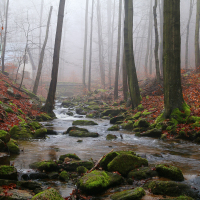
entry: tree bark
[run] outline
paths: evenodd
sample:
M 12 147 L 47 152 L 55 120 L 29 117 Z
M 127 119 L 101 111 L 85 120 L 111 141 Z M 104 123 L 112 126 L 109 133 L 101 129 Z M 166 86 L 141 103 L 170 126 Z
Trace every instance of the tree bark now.
M 135 65 L 133 50 L 133 4 L 132 0 L 125 0 L 125 5 L 124 3 L 125 8 L 125 12 L 124 31 L 124 47 L 125 53 L 126 65 L 128 77 L 129 88 L 131 99 L 132 107 L 133 109 L 137 107 L 140 103 L 141 99 L 140 96 L 140 92 L 138 82 Z
M 47 42 L 49 33 L 49 29 L 51 17 L 53 7 L 51 5 L 48 19 L 47 26 L 45 40 L 43 46 L 41 50 L 40 56 L 38 69 L 37 74 L 34 85 L 33 89 L 33 93 L 36 94 L 37 94 L 37 92 L 39 84 L 41 74 L 43 65 L 44 55 Z
M 124 100 L 127 101 L 128 95 L 128 82 L 127 75 L 126 62 L 125 57 L 125 53 L 123 50 L 123 69 L 122 67 L 123 71 L 123 92 Z
M 86 88 L 86 66 L 87 50 L 87 41 L 88 33 L 87 35 L 88 31 L 88 10 L 89 0 L 86 0 L 86 4 L 85 19 L 85 35 L 84 44 L 84 48 L 83 63 L 83 77 L 82 79 L 83 83 L 82 81 L 83 87 L 84 92 Z
M 184 102 L 182 92 L 181 82 L 180 53 L 181 47 L 180 24 L 180 1 L 175 0 L 171 0 L 169 1 L 164 1 L 164 26 L 163 31 L 164 29 L 163 54 L 164 79 L 164 108 L 165 106 L 164 116 L 165 118 L 169 118 L 173 110 L 177 108 L 181 110 L 183 109 L 182 107 Z
M 43 108 L 43 110 L 50 114 L 54 115 L 53 111 L 55 100 L 56 89 L 57 83 L 58 71 L 59 63 L 60 49 L 62 34 L 63 20 L 64 16 L 65 0 L 60 0 L 58 15 L 57 26 L 55 41 L 54 51 L 53 62 L 52 72 L 51 76 L 51 80 L 47 98 L 45 105 Z
M 190 24 L 190 23 L 192 15 L 193 10 L 194 0 L 190 0 L 190 8 L 189 17 L 187 25 L 186 41 L 186 45 L 185 56 L 185 67 L 187 70 L 189 66 L 187 65 L 189 65 L 188 62 L 188 53 L 189 39 Z
M 114 99 L 117 99 L 118 97 L 118 83 L 119 73 L 120 57 L 120 50 L 121 46 L 120 48 L 121 40 L 121 23 L 122 7 L 122 0 L 119 0 L 119 13 L 118 28 L 118 38 L 117 53 L 116 67 L 115 78 L 114 96 Z
M 41 3 L 40 15 L 40 19 L 39 30 L 40 31 L 39 34 L 39 57 L 41 54 L 41 41 L 42 29 L 41 31 L 42 24 L 43 10 L 44 4 L 44 0 L 42 0 Z M 40 61 L 40 56 L 39 58 L 39 63 Z
M 92 57 L 92 48 L 93 34 L 93 16 L 94 4 L 94 0 L 92 0 L 92 11 L 91 22 L 91 26 L 90 41 L 90 51 L 89 66 L 89 70 L 88 85 L 88 90 L 91 91 L 91 71 Z
M 157 0 L 155 0 L 155 4 L 153 8 L 154 19 L 155 33 L 155 51 L 154 49 L 155 56 L 156 68 L 156 72 L 157 82 L 160 83 L 160 77 L 159 62 L 158 56 L 159 40 L 158 31 L 157 20 L 157 16 L 156 12 L 157 6 Z
M 200 68 L 200 57 L 199 42 L 199 29 L 200 13 L 200 0 L 197 0 L 197 5 L 196 16 L 196 20 L 195 35 L 195 62 L 196 70 L 199 66 Z
M 9 0 L 7 0 L 6 11 L 6 17 L 5 30 L 4 39 L 2 51 L 2 71 L 4 74 L 5 70 L 5 52 L 6 46 L 7 32 L 8 17 Z

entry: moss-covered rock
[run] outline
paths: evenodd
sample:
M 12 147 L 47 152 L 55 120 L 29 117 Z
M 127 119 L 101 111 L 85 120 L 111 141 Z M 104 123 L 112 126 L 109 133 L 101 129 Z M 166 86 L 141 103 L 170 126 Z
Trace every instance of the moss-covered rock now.
M 62 102 L 61 106 L 68 107 L 74 107 L 75 105 L 75 104 L 68 100 L 66 100 Z
M 81 160 L 76 154 L 72 154 L 68 153 L 70 154 L 61 155 L 59 158 L 60 161 L 64 162 L 65 158 L 68 158 L 66 157 L 71 158 L 77 160 Z
M 103 116 L 109 116 L 113 117 L 125 112 L 127 111 L 123 109 L 106 109 L 108 110 L 104 110 L 101 114 Z
M 96 122 L 87 120 L 75 120 L 77 121 L 73 121 L 72 125 L 83 125 L 81 126 L 86 125 L 98 125 Z
M 175 181 L 183 181 L 184 179 L 182 172 L 180 169 L 174 166 L 169 165 L 165 164 L 159 164 L 161 165 L 156 165 L 156 171 L 157 171 L 159 176 L 163 177 L 168 178 Z
M 42 129 L 37 129 L 34 134 L 34 136 L 33 134 L 34 138 L 45 138 L 45 137 L 47 133 L 47 129 L 45 128 L 40 128 Z
M 45 200 L 43 199 L 52 200 L 64 200 L 64 198 L 60 195 L 58 191 L 52 188 L 48 189 L 40 193 L 39 193 L 32 198 L 32 200 Z
M 17 184 L 17 186 L 23 188 L 31 190 L 33 190 L 33 191 L 37 189 L 38 190 L 42 190 L 42 184 L 35 181 L 18 181 Z
M 15 168 L 12 166 L 1 165 L 0 168 L 0 179 L 16 180 L 17 180 L 17 172 L 16 168 Z
M 79 166 L 78 168 L 77 166 L 77 171 L 79 174 L 83 174 L 87 172 L 89 170 L 83 166 Z
M 0 139 L 0 152 L 3 151 L 4 151 L 5 147 L 5 143 Z
M 3 130 L 0 130 L 0 138 L 3 142 L 8 143 L 10 139 L 10 134 L 7 132 Z
M 139 119 L 141 117 L 142 113 L 141 112 L 137 112 L 132 118 L 134 120 Z
M 123 179 L 122 178 L 120 175 L 103 171 L 99 171 L 95 170 L 83 176 L 78 182 L 78 188 L 80 188 L 84 193 L 91 194 L 96 194 L 100 193 L 110 187 L 121 184 Z
M 90 132 L 81 131 L 77 130 L 73 130 L 69 132 L 69 136 L 78 137 L 97 137 L 100 135 L 98 133 Z
M 42 170 L 49 172 L 56 171 L 58 168 L 58 166 L 56 162 L 52 161 L 42 161 L 40 162 L 35 162 L 29 165 L 30 168 L 33 169 L 37 169 L 41 171 L 44 171 Z
M 124 176 L 126 176 L 130 171 L 134 169 L 142 166 L 146 166 L 148 165 L 148 161 L 146 159 L 129 154 L 122 154 L 117 156 L 106 166 L 108 167 L 108 171 L 117 171 Z
M 31 133 L 30 129 L 29 129 L 26 127 L 25 126 L 19 127 L 17 125 L 13 126 L 10 130 L 9 135 L 10 133 L 11 138 L 16 139 L 29 139 L 33 137 Z
M 141 168 L 130 171 L 128 175 L 128 178 L 132 178 L 136 180 L 140 180 L 154 177 L 158 175 L 158 174 L 154 169 L 154 168 L 152 169 L 148 167 L 141 167 Z
M 43 113 L 41 114 L 36 117 L 37 122 L 38 121 L 48 121 L 53 119 L 51 116 L 46 113 Z
M 121 121 L 123 121 L 125 117 L 123 115 L 119 115 L 121 116 L 114 117 L 110 119 L 110 124 L 116 124 L 116 122 Z
M 118 131 L 120 129 L 119 125 L 114 125 L 110 127 L 106 130 L 111 131 Z
M 35 121 L 32 122 L 28 124 L 32 129 L 36 130 L 41 128 L 42 126 L 39 122 Z
M 141 127 L 147 128 L 151 125 L 150 124 L 146 119 L 142 118 L 138 120 L 138 121 L 134 123 L 134 128 Z
M 144 110 L 144 106 L 141 104 L 140 105 L 139 104 L 137 108 L 139 111 L 143 111 Z
M 191 186 L 181 183 L 179 183 L 172 181 L 153 181 L 148 184 L 148 188 L 151 189 L 151 192 L 156 195 L 165 195 L 170 196 L 177 197 L 181 195 L 185 195 L 196 199 L 198 198 L 198 192 L 193 191 L 191 188 Z
M 160 138 L 162 134 L 162 130 L 161 129 L 157 129 L 155 128 L 150 130 L 149 130 L 144 133 L 140 133 L 142 134 L 139 136 L 143 137 L 141 136 L 146 137 Z
M 69 179 L 69 173 L 66 171 L 64 170 L 60 173 L 59 178 L 60 180 L 65 181 Z
M 62 134 L 68 134 L 70 131 L 75 130 L 87 132 L 89 132 L 87 129 L 83 128 L 81 128 L 73 126 L 74 127 L 70 127 L 66 130 L 68 131 L 66 131 Z
M 144 110 L 144 112 L 142 112 L 142 116 L 147 116 L 151 114 L 152 112 L 147 111 L 149 110 Z
M 108 134 L 106 137 L 106 140 L 112 140 L 117 138 L 117 136 L 112 134 Z
M 7 143 L 7 145 L 8 149 L 11 154 L 20 154 L 20 150 L 16 141 L 12 139 Z
M 130 120 L 128 120 L 127 123 L 125 123 L 121 124 L 123 130 L 124 129 L 129 130 L 133 130 L 133 126 L 135 122 Z
M 145 197 L 145 192 L 143 188 L 139 187 L 131 190 L 128 190 L 120 192 L 117 193 L 111 196 L 111 199 L 114 200 L 140 200 L 144 195 Z
M 112 152 L 108 154 L 101 160 L 100 165 L 103 169 L 107 171 L 108 169 L 107 167 L 110 162 L 116 157 L 119 155 L 124 154 L 136 155 L 135 152 L 131 151 L 115 151 L 117 152 Z

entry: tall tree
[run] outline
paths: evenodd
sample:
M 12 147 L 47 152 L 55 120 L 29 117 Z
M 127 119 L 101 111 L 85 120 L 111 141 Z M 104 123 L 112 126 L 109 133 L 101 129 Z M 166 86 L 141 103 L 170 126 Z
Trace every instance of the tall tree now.
M 88 10 L 89 0 L 86 0 L 86 4 L 85 19 L 85 33 L 84 44 L 84 48 L 83 63 L 83 75 L 82 82 L 84 91 L 86 88 L 86 80 L 85 82 L 86 78 L 86 65 L 87 49 L 87 43 L 88 33 L 87 35 L 88 31 Z
M 92 12 L 91 21 L 91 25 L 90 40 L 90 50 L 89 65 L 89 69 L 88 84 L 88 90 L 91 91 L 91 72 L 92 58 L 92 48 L 93 34 L 93 16 L 94 4 L 94 0 L 92 0 Z
M 136 108 L 140 103 L 141 99 L 140 96 L 140 92 L 138 82 L 135 65 L 133 50 L 133 1 L 131 0 L 125 0 L 125 5 L 124 3 L 125 11 L 124 31 L 124 45 L 125 55 L 126 65 L 128 77 L 129 89 L 131 98 L 132 108 Z
M 46 102 L 43 108 L 43 110 L 50 114 L 54 115 L 53 111 L 55 100 L 56 89 L 57 83 L 58 71 L 59 63 L 60 49 L 62 34 L 63 20 L 64 16 L 65 0 L 60 0 L 59 8 L 58 13 L 57 28 L 56 33 L 54 50 L 53 61 L 53 65 L 52 69 L 51 80 L 47 98 Z
M 181 80 L 180 56 L 181 45 L 180 26 L 180 0 L 172 0 L 168 1 L 164 0 L 164 26 L 163 31 L 164 29 L 163 52 L 163 56 L 164 78 L 164 108 L 165 106 L 164 116 L 165 118 L 169 118 L 173 110 L 177 108 L 181 110 L 183 110 L 183 104 L 184 102 L 182 93 Z
M 126 67 L 125 54 L 123 50 L 123 64 L 122 68 L 123 72 L 123 92 L 124 100 L 127 101 L 128 95 L 128 86 L 127 71 Z
M 200 0 L 197 0 L 196 13 L 196 20 L 195 35 L 195 62 L 196 70 L 200 65 L 200 57 L 199 42 L 199 30 L 200 14 Z
M 160 76 L 159 61 L 158 55 L 159 41 L 158 31 L 157 20 L 157 16 L 156 12 L 157 6 L 157 0 L 155 0 L 155 4 L 153 8 L 154 19 L 155 35 L 155 48 L 154 53 L 155 53 L 156 69 L 156 73 L 157 81 L 159 84 L 160 80 Z
M 39 57 L 41 54 L 41 42 L 42 28 L 42 22 L 43 14 L 44 0 L 42 0 L 41 3 L 40 13 L 40 17 L 39 32 Z M 39 63 L 40 61 L 40 56 L 39 58 Z
M 39 84 L 41 74 L 43 65 L 44 55 L 47 42 L 49 33 L 49 29 L 51 17 L 51 15 L 53 7 L 51 6 L 50 8 L 49 15 L 48 19 L 47 24 L 46 34 L 43 46 L 41 50 L 40 55 L 39 64 L 37 74 L 34 85 L 33 89 L 33 93 L 36 94 L 37 94 L 37 92 Z
M 193 10 L 194 0 L 190 0 L 190 8 L 189 17 L 187 25 L 186 41 L 186 45 L 185 56 L 185 68 L 187 69 L 189 67 L 188 64 L 188 53 L 189 39 L 190 24 L 190 23 L 192 15 Z
M 118 27 L 118 38 L 117 53 L 116 67 L 115 76 L 115 80 L 114 95 L 114 99 L 117 99 L 118 97 L 118 85 L 119 73 L 120 57 L 120 50 L 121 46 L 120 48 L 121 40 L 121 24 L 122 8 L 122 0 L 119 0 L 119 12 Z
M 9 4 L 9 0 L 7 0 L 6 11 L 6 17 L 5 28 L 4 39 L 2 51 L 2 70 L 3 74 L 5 70 L 5 53 L 6 45 L 7 35 L 7 31 L 8 17 L 8 12 Z

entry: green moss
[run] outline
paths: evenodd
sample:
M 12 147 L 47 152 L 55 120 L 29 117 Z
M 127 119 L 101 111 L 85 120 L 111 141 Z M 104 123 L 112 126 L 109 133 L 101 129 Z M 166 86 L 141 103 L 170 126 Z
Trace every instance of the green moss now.
M 32 135 L 29 129 L 25 127 L 20 127 L 19 129 L 19 127 L 15 125 L 15 126 L 12 127 L 9 133 L 10 133 L 11 137 L 11 138 L 16 139 L 28 139 L 32 138 Z
M 142 114 L 142 116 L 147 116 L 151 114 L 152 113 L 147 111 L 149 110 L 145 110 Z
M 0 139 L 5 143 L 9 142 L 10 138 L 10 134 L 3 130 L 0 130 Z
M 26 114 L 20 109 L 18 109 L 19 114 Z
M 182 172 L 180 169 L 174 166 L 163 164 L 158 165 L 156 167 L 156 171 L 157 171 L 159 176 L 163 177 L 168 178 L 175 181 L 183 181 L 184 179 Z
M 16 141 L 12 139 L 7 143 L 7 146 L 9 150 L 10 153 L 13 154 L 19 154 L 20 152 L 20 150 L 18 146 Z
M 149 99 L 149 96 L 147 94 L 146 99 Z
M 40 128 L 42 129 L 37 129 L 34 134 L 34 138 L 44 138 L 46 136 L 47 130 L 46 128 Z
M 42 161 L 40 162 L 36 162 L 29 165 L 30 168 L 33 169 L 39 169 L 41 171 L 45 170 L 46 171 L 56 171 L 57 169 L 57 163 L 53 161 Z
M 83 174 L 87 172 L 88 171 L 87 168 L 86 168 L 83 166 L 79 166 L 78 168 L 77 166 L 77 171 L 79 174 Z
M 35 130 L 40 129 L 42 127 L 40 123 L 36 121 L 29 123 L 28 125 L 34 129 Z M 46 126 L 47 126 L 47 125 L 46 124 Z
M 120 129 L 119 126 L 120 125 L 114 125 L 112 126 L 106 130 L 110 131 L 118 131 Z
M 69 179 L 69 175 L 68 172 L 66 172 L 65 170 L 61 172 L 59 176 L 59 180 L 60 179 L 64 181 L 65 181 Z
M 117 138 L 117 136 L 112 134 L 108 134 L 106 137 L 106 140 L 112 140 Z
M 2 100 L 1 102 L 0 100 L 0 104 L 3 104 Z
M 156 124 L 163 122 L 165 119 L 163 113 L 161 113 L 157 118 L 155 121 L 155 125 Z
M 130 120 L 129 119 L 127 123 L 123 123 L 122 125 L 122 129 L 131 130 L 133 129 L 133 126 L 135 122 Z
M 66 157 L 75 159 L 76 160 L 82 160 L 75 154 L 64 154 L 66 155 L 61 155 L 59 159 L 60 161 L 64 161 Z
M 100 135 L 98 133 L 88 132 L 76 130 L 73 130 L 69 132 L 69 136 L 78 137 L 97 137 Z
M 138 105 L 137 109 L 140 111 L 144 110 L 144 106 L 141 104 L 139 105 Z
M 132 118 L 134 120 L 139 118 L 140 116 L 141 118 L 142 113 L 141 112 L 137 112 Z
M 144 195 L 145 197 L 145 192 L 143 188 L 139 187 L 137 188 L 136 188 L 132 190 L 128 190 L 120 192 L 117 193 L 111 196 L 111 199 L 114 200 L 140 200 Z
M 4 110 L 9 113 L 14 113 L 14 110 L 13 112 L 12 108 L 9 107 Z
M 49 189 L 48 189 L 44 191 L 39 193 L 32 198 L 32 200 L 46 200 L 44 199 L 49 200 L 64 200 L 57 190 L 56 190 L 52 188 L 51 188 Z
M 96 122 L 87 120 L 75 120 L 77 121 L 73 121 L 72 125 L 98 125 Z
M 13 172 L 14 170 L 15 172 L 15 168 L 13 166 L 1 165 L 0 168 L 0 176 L 4 175 L 8 175 L 8 174 Z

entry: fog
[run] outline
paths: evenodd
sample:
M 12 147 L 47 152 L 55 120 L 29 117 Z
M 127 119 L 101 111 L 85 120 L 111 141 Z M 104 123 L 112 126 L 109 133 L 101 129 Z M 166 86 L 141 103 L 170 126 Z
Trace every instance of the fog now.
M 44 41 L 46 31 L 46 27 L 50 6 L 54 6 L 51 20 L 49 37 L 45 52 L 44 62 L 41 80 L 48 82 L 50 79 L 52 64 L 58 13 L 59 0 L 10 0 L 8 20 L 7 45 L 5 54 L 9 54 L 10 49 L 18 51 L 23 55 L 26 39 L 25 34 L 30 24 L 30 28 L 28 45 L 31 51 L 36 69 L 38 65 L 40 48 Z M 59 77 L 58 81 L 63 82 L 82 82 L 83 58 L 85 26 L 85 0 L 66 0 L 64 20 L 61 47 L 59 70 Z M 133 26 L 134 50 L 135 61 L 138 75 L 140 79 L 144 78 L 145 60 L 147 45 L 149 22 L 150 0 L 134 0 L 134 22 Z M 108 56 L 109 52 L 108 21 L 108 13 L 112 16 L 111 23 L 114 19 L 112 69 L 112 86 L 114 83 L 114 76 L 116 63 L 118 23 L 119 1 L 115 0 L 115 7 L 114 0 L 111 0 L 111 10 L 107 12 L 107 4 L 108 0 L 100 0 L 101 20 L 102 26 L 101 28 L 103 44 L 102 56 L 104 61 L 106 81 L 108 84 L 108 71 L 109 61 Z M 100 80 L 98 39 L 97 6 L 97 0 L 95 0 L 94 9 L 93 33 L 92 66 L 92 82 L 96 82 Z M 181 0 L 181 37 L 182 43 L 181 54 L 182 68 L 185 68 L 185 54 L 186 28 L 189 16 L 189 12 L 190 0 Z M 194 3 L 193 12 L 190 24 L 189 43 L 189 68 L 195 68 L 194 45 L 195 26 L 196 6 L 196 0 Z M 91 0 L 90 0 L 88 20 L 88 38 L 87 51 L 86 74 L 86 83 L 88 79 L 89 52 L 90 32 L 91 8 Z M 149 62 L 152 61 L 153 76 L 155 73 L 154 51 L 155 41 L 154 26 L 152 29 L 152 44 Z M 0 0 L 0 6 L 1 26 L 5 27 L 5 4 L 6 0 Z M 157 10 L 159 37 L 160 35 L 160 20 L 159 3 Z M 122 11 L 122 39 L 123 37 L 123 25 L 124 11 Z M 123 49 L 121 47 L 121 55 L 120 66 L 122 65 Z M 10 58 L 5 62 L 10 63 L 15 62 Z M 40 29 L 41 31 L 41 45 L 40 42 Z M 120 78 L 122 73 L 120 68 Z M 41 4 L 43 7 L 41 13 Z M 123 38 L 121 44 L 123 47 Z

